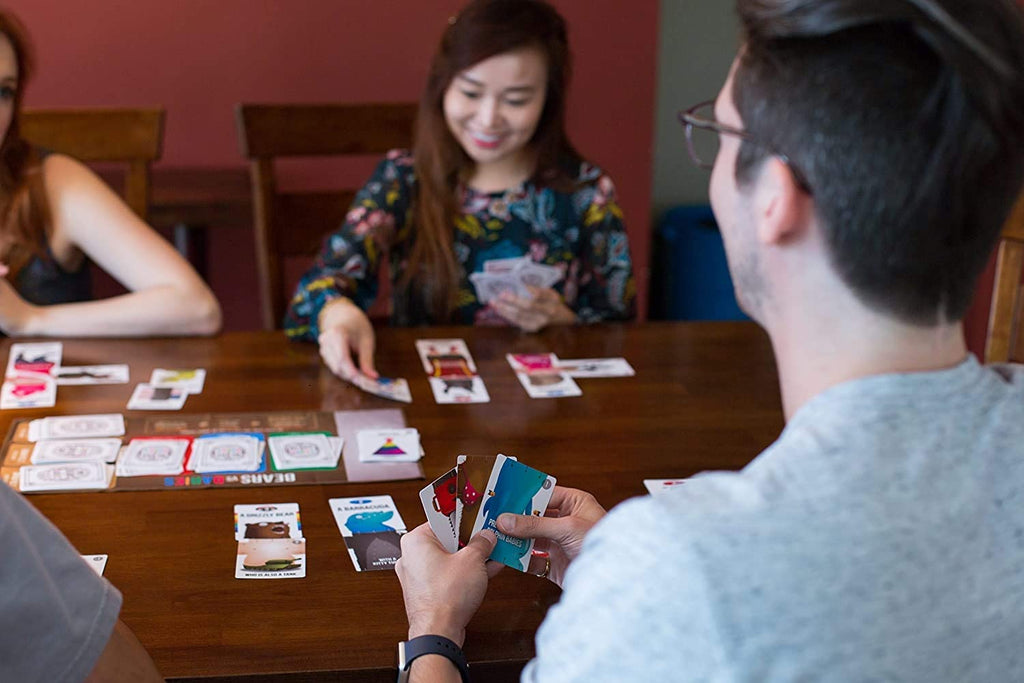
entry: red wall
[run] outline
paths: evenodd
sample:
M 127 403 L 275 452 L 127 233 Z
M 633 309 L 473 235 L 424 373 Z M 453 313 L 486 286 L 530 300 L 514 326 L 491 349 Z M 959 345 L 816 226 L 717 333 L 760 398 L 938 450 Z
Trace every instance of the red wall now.
M 241 166 L 232 110 L 237 102 L 404 101 L 417 100 L 430 55 L 449 15 L 463 4 L 460 0 L 151 0 L 91 0 L 85 4 L 65 0 L 16 0 L 6 3 L 27 24 L 37 47 L 39 70 L 27 94 L 28 106 L 161 105 L 168 110 L 163 162 L 165 166 Z M 629 226 L 645 303 L 648 255 L 657 36 L 657 0 L 553 0 L 569 21 L 577 68 L 570 101 L 570 131 L 582 153 L 606 168 L 616 181 Z M 244 261 L 242 250 L 251 249 L 239 233 L 231 246 Z M 245 326 L 228 312 L 229 327 Z M 226 295 L 210 275 L 220 297 Z M 210 247 L 216 253 L 218 237 Z

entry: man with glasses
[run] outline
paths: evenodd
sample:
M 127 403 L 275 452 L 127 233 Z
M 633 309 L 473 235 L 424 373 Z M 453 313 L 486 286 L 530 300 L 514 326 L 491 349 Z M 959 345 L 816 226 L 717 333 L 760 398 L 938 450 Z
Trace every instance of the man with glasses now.
M 681 114 L 693 159 L 711 169 L 710 192 L 739 302 L 772 337 L 787 424 L 778 440 L 740 472 L 704 473 L 663 497 L 630 500 L 607 515 L 587 493 L 556 488 L 553 518 L 499 518 L 501 531 L 534 539 L 551 554 L 533 569 L 562 584 L 565 592 L 538 632 L 537 657 L 524 671 L 523 680 L 872 681 L 1024 681 L 1024 366 L 983 367 L 967 352 L 960 324 L 1002 225 L 1024 183 L 1024 17 L 1013 0 L 736 0 L 745 40 L 718 98 Z M 453 556 L 445 553 L 426 526 L 405 536 L 399 568 L 412 635 L 434 634 L 461 644 L 465 626 L 483 598 L 493 537 L 486 531 Z M 458 673 L 443 656 L 430 656 L 413 675 L 457 679 Z

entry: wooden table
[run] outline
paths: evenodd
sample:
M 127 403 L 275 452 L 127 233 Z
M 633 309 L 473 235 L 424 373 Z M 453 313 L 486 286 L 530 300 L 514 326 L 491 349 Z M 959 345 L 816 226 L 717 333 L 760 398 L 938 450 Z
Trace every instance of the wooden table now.
M 379 333 L 377 366 L 383 373 L 409 378 L 415 403 L 404 408 L 407 422 L 420 430 L 426 454 L 422 464 L 431 478 L 453 465 L 457 453 L 506 453 L 557 477 L 561 484 L 590 490 L 607 507 L 644 492 L 642 479 L 686 476 L 705 469 L 739 469 L 778 436 L 783 424 L 774 363 L 767 337 L 751 323 L 653 323 L 638 327 L 610 326 L 550 330 L 535 336 L 508 329 L 454 328 L 384 330 Z M 410 529 L 425 520 L 417 495 L 424 480 L 402 482 L 268 488 L 32 495 L 27 499 L 53 521 L 82 553 L 109 553 L 105 576 L 125 594 L 122 614 L 168 679 L 214 681 L 394 681 L 395 645 L 407 630 L 399 582 L 393 572 L 355 573 L 326 501 L 337 496 L 391 494 Z M 130 363 L 133 383 L 147 380 L 153 367 L 204 367 L 209 370 L 204 393 L 188 398 L 186 413 L 301 409 L 336 410 L 397 407 L 337 380 L 321 367 L 314 345 L 287 342 L 281 334 L 256 332 L 193 340 L 67 340 L 64 347 L 65 364 Z M 534 653 L 534 632 L 560 591 L 548 582 L 507 569 L 492 581 L 486 601 L 468 629 L 465 649 L 478 681 L 516 680 L 521 667 Z M 298 580 L 244 581 L 234 579 L 233 504 L 298 502 L 308 543 L 308 576 Z M 505 352 L 549 352 L 568 358 L 625 356 L 638 372 L 635 378 L 580 380 L 582 398 L 530 400 L 505 361 Z M 487 405 L 436 405 L 414 348 L 415 338 L 465 337 L 493 400 Z M 14 417 L 124 411 L 132 385 L 60 387 L 55 410 L 3 412 L 0 418 L 5 431 Z

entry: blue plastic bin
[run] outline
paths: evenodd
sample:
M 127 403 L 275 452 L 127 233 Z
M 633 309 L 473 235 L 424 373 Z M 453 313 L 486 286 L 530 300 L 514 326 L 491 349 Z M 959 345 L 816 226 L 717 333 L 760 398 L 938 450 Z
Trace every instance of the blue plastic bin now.
M 651 317 L 655 319 L 680 320 L 748 320 L 737 304 L 727 265 L 723 243 L 710 205 L 677 206 L 666 213 L 656 231 L 652 264 Z

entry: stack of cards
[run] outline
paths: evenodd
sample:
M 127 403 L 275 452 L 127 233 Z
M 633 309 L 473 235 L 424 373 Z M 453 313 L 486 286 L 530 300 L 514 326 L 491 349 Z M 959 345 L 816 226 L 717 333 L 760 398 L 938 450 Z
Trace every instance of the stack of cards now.
M 153 371 L 149 383 L 141 383 L 136 386 L 127 406 L 130 410 L 181 410 L 189 394 L 201 394 L 203 389 L 206 373 L 204 369 L 189 369 L 173 370 L 157 368 Z
M 628 377 L 636 373 L 624 358 L 561 360 L 554 354 L 507 354 L 506 357 L 521 383 L 531 398 L 551 398 L 583 395 L 574 378 Z
M 120 438 L 84 438 L 76 439 L 39 440 L 34 445 L 31 457 L 31 464 L 37 464 L 79 462 L 88 460 L 112 463 L 116 460 L 122 444 Z
M 299 507 L 296 503 L 276 504 L 234 505 L 235 537 L 238 542 L 236 557 L 235 578 L 246 579 L 304 578 L 306 574 L 306 541 L 302 535 Z
M 416 340 L 416 348 L 430 383 L 436 402 L 440 404 L 489 402 L 490 398 L 486 388 L 477 373 L 476 366 L 463 339 Z
M 189 469 L 196 473 L 226 473 L 259 471 L 263 465 L 263 458 L 266 442 L 263 435 L 259 433 L 216 433 L 197 437 L 193 440 L 191 456 L 189 460 Z
M 124 364 L 117 365 L 69 366 L 61 366 L 55 376 L 57 386 L 70 385 L 115 384 L 129 383 L 129 366 Z
M 54 439 L 74 439 L 123 436 L 125 432 L 125 423 L 122 414 L 93 414 L 91 415 L 79 415 L 48 417 L 30 421 L 28 427 L 28 441 L 33 442 Z
M 70 490 L 97 490 L 109 488 L 115 468 L 101 460 L 85 460 L 80 462 L 26 465 L 19 468 L 19 489 L 23 492 L 32 492 Z
M 3 384 L 0 388 L 0 409 L 9 409 L 51 407 L 56 404 L 56 375 L 60 369 L 62 354 L 62 345 L 59 341 L 46 343 L 17 343 L 11 345 L 9 359 Z
M 288 470 L 335 469 L 341 454 L 344 441 L 341 437 L 332 436 L 325 432 L 310 433 L 300 432 L 272 433 L 267 438 L 268 446 L 275 470 L 281 471 Z
M 483 263 L 483 272 L 472 273 L 469 277 L 476 290 L 478 299 L 483 305 L 507 291 L 523 298 L 530 298 L 531 294 L 527 286 L 543 289 L 549 288 L 562 279 L 564 274 L 561 268 L 537 263 L 527 256 L 515 258 L 488 260 Z
M 407 380 L 402 378 L 390 378 L 380 377 L 373 379 L 356 370 L 356 374 L 348 379 L 351 383 L 362 390 L 373 395 L 392 400 L 411 404 L 412 399 Z
M 496 456 L 458 456 L 456 467 L 441 476 L 422 490 L 420 496 L 428 522 L 445 549 L 452 552 L 465 545 L 475 534 L 484 529 L 492 529 L 499 539 L 489 558 L 521 571 L 528 569 L 534 541 L 505 535 L 496 529 L 497 516 L 504 513 L 540 516 L 544 515 L 556 482 L 554 478 L 518 462 L 515 458 L 500 454 Z
M 192 444 L 192 439 L 188 437 L 138 437 L 132 439 L 117 462 L 116 473 L 118 477 L 126 477 L 160 475 L 171 476 L 181 474 Z
M 329 503 L 354 565 L 357 571 L 392 570 L 401 555 L 400 538 L 406 531 L 406 527 L 391 497 L 387 495 L 360 498 L 330 499 Z
M 361 430 L 356 434 L 360 462 L 414 462 L 419 460 L 423 454 L 418 430 L 414 428 L 384 428 Z

